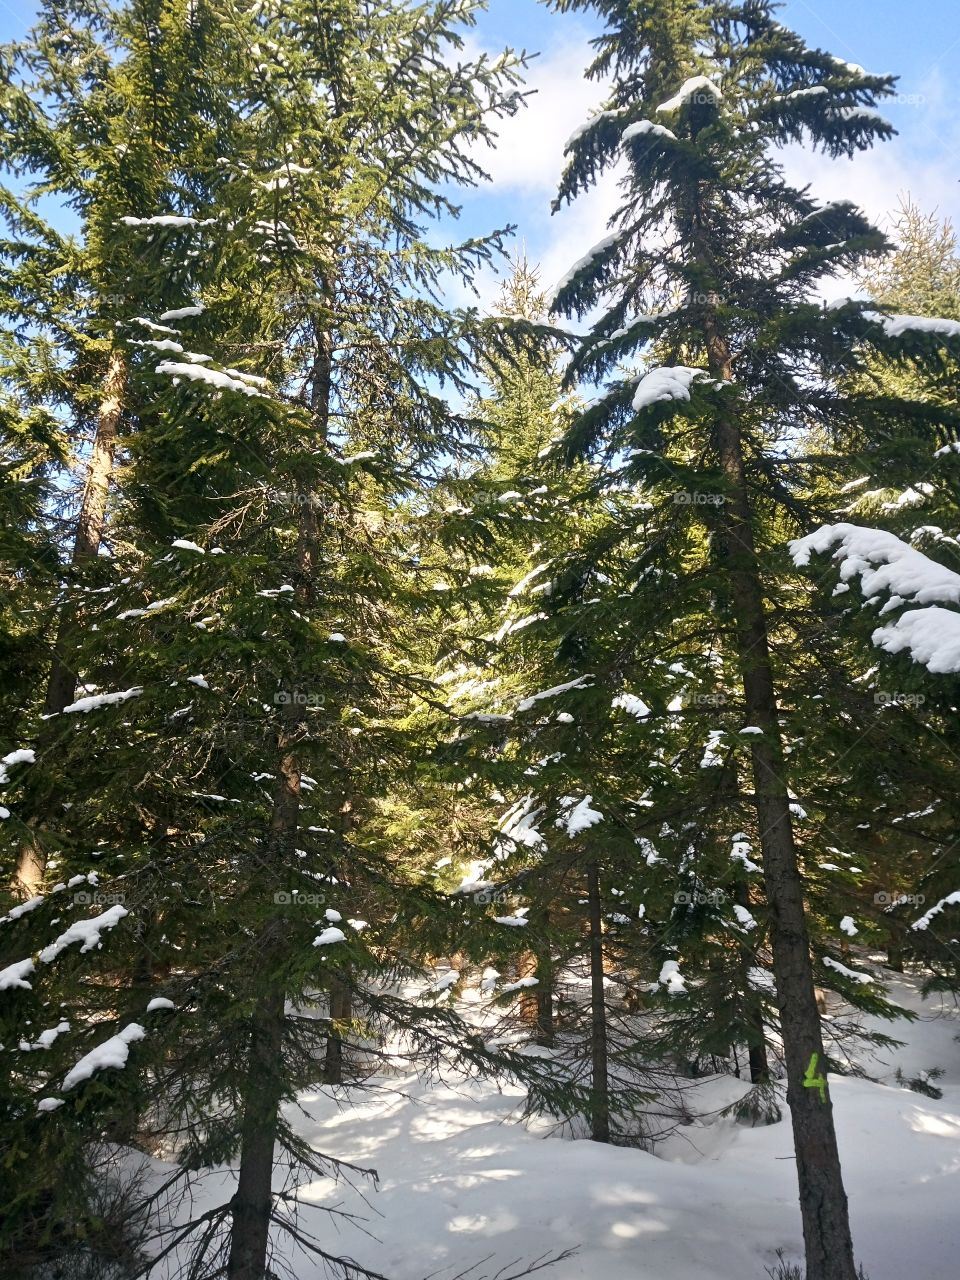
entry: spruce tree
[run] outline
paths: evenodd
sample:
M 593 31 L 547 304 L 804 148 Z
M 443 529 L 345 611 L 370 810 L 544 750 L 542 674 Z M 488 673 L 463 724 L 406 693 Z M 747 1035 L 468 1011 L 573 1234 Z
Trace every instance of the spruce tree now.
M 836 158 L 868 147 L 893 133 L 874 108 L 894 83 L 812 48 L 775 21 L 772 3 L 626 3 L 621 0 L 558 0 L 557 10 L 596 10 L 607 24 L 589 74 L 610 73 L 612 84 L 606 107 L 571 139 L 558 201 L 572 199 L 622 156 L 628 165 L 610 235 L 577 263 L 556 291 L 555 311 L 597 315 L 572 370 L 597 382 L 650 340 L 672 355 L 652 369 L 614 380 L 568 435 L 566 453 L 602 461 L 610 484 L 640 484 L 660 496 L 662 541 L 671 529 L 704 529 L 697 557 L 680 571 L 672 599 L 652 598 L 646 626 L 660 629 L 694 612 L 716 618 L 717 659 L 735 677 L 758 851 L 761 855 L 771 953 L 797 1159 L 808 1280 L 853 1280 L 856 1275 L 826 1072 L 826 1058 L 815 994 L 807 913 L 782 709 L 781 621 L 784 615 L 784 523 L 797 519 L 797 484 L 788 443 L 813 420 L 850 423 L 860 404 L 837 388 L 844 369 L 856 366 L 861 339 L 883 347 L 897 340 L 855 308 L 823 311 L 810 296 L 817 282 L 850 268 L 886 247 L 883 238 L 850 203 L 824 206 L 787 183 L 773 153 L 787 142 L 804 140 Z M 889 421 L 910 416 L 911 406 L 889 403 L 877 409 Z M 711 745 L 719 745 L 729 731 L 719 727 Z
M 860 273 L 858 282 L 869 299 L 857 304 L 887 330 L 904 335 L 898 349 L 865 352 L 863 366 L 850 381 L 850 390 L 868 405 L 890 398 L 911 405 L 914 412 L 899 431 L 882 427 L 868 411 L 849 442 L 845 467 L 825 494 L 832 506 L 822 513 L 827 522 L 811 542 L 797 544 L 797 555 L 833 548 L 842 566 L 839 582 L 828 567 L 813 581 L 814 607 L 835 616 L 837 633 L 852 647 L 860 668 L 845 696 L 857 685 L 880 707 L 873 732 L 861 723 L 858 736 L 870 745 L 882 737 L 884 752 L 897 768 L 882 774 L 882 803 L 861 805 L 856 821 L 874 832 L 881 869 L 871 887 L 877 891 L 868 906 L 896 968 L 907 959 L 919 959 L 934 971 L 927 987 L 955 987 L 958 959 L 947 923 L 958 870 L 953 852 L 955 773 L 955 681 L 947 643 L 944 662 L 932 664 L 922 647 L 898 646 L 888 619 L 911 597 L 928 604 L 940 596 L 919 591 L 924 575 L 947 584 L 943 604 L 954 602 L 948 583 L 960 567 L 953 536 L 960 493 L 955 462 L 957 339 L 960 335 L 960 295 L 956 238 L 952 228 L 906 201 L 893 221 L 897 248 L 887 258 Z M 916 614 L 915 626 L 929 628 L 931 653 L 936 647 L 938 618 L 949 637 L 950 614 Z M 917 580 L 904 579 L 902 598 L 894 589 L 898 561 L 914 565 Z M 878 799 L 876 771 L 863 777 L 863 796 Z M 874 584 L 861 573 L 869 564 L 880 573 Z M 828 601 L 820 588 L 825 582 L 834 587 Z M 854 545 L 867 560 L 855 559 Z
M 338 1167 L 297 1138 L 284 1107 L 302 1084 L 337 1073 L 336 1056 L 353 1025 L 399 1030 L 415 1050 L 485 1068 L 520 1066 L 517 1055 L 490 1055 L 448 1008 L 398 998 L 393 980 L 420 971 L 426 940 L 452 929 L 460 915 L 419 880 L 417 861 L 389 840 L 389 794 L 412 786 L 424 747 L 408 704 L 431 696 L 422 638 L 437 594 L 417 564 L 418 523 L 431 524 L 424 491 L 473 430 L 436 389 L 445 384 L 464 394 L 491 329 L 474 311 L 450 312 L 435 300 L 446 272 L 465 277 L 500 247 L 501 235 L 435 249 L 422 224 L 455 208 L 438 188 L 482 177 L 466 144 L 487 135 L 496 116 L 518 109 L 519 56 L 452 60 L 478 4 L 456 0 L 415 8 L 331 0 L 323 15 L 260 7 L 238 16 L 222 60 L 238 125 L 182 175 L 189 201 L 175 219 L 149 204 L 118 223 L 129 250 L 176 284 L 180 295 L 123 324 L 137 430 L 126 441 L 118 509 L 115 589 L 93 602 L 80 664 L 92 693 L 60 713 L 61 762 L 71 778 L 70 831 L 58 840 L 55 863 L 66 884 L 94 863 L 130 921 L 102 963 L 129 975 L 129 984 L 82 982 L 83 958 L 61 989 L 79 1026 L 44 1060 L 42 1073 L 20 1072 L 18 1106 L 28 1141 L 36 1123 L 74 1127 L 88 1147 L 110 1132 L 174 1142 L 184 1187 L 197 1169 L 237 1157 L 237 1194 L 171 1241 L 156 1222 L 164 1247 L 195 1248 L 236 1277 L 264 1276 L 272 1222 L 327 1258 L 299 1217 L 296 1193 L 273 1199 L 274 1150 L 311 1177 Z M 137 1041 L 127 1079 L 71 1089 L 70 1062 L 113 1030 Z M 53 921 L 47 899 L 12 919 L 6 942 L 19 965 L 27 927 L 38 942 Z M 29 1114 L 40 1091 L 51 1099 L 37 1119 Z M 159 1104 L 150 1103 L 146 1074 L 159 1082 Z
M 60 573 L 50 564 L 41 610 L 49 659 L 43 675 L 42 714 L 55 718 L 75 699 L 79 679 L 76 652 L 84 622 L 83 597 L 108 585 L 110 572 L 99 559 L 102 550 L 109 558 L 108 507 L 117 445 L 132 416 L 127 401 L 128 353 L 122 330 L 142 308 L 162 313 L 181 288 L 169 272 L 150 274 L 123 225 L 146 207 L 177 206 L 184 193 L 180 182 L 201 154 L 213 152 L 216 133 L 224 144 L 232 122 L 211 82 L 211 67 L 224 67 L 212 10 L 180 0 L 148 0 L 114 11 L 97 4 L 44 4 L 28 39 L 3 49 L 4 81 L 0 96 L 0 131 L 6 163 L 22 193 L 5 192 L 4 204 L 12 236 L 4 243 L 11 303 L 4 382 L 17 415 L 6 423 L 12 441 L 40 423 L 58 423 L 58 435 L 72 446 L 42 517 L 64 563 Z M 13 875 L 20 892 L 29 897 L 41 887 L 46 861 L 44 826 L 58 817 L 48 765 L 55 752 L 56 725 L 48 721 L 35 744 L 40 766 L 33 770 L 15 821 L 20 843 Z M 36 210 L 40 198 L 57 201 L 80 221 L 76 237 L 56 232 Z

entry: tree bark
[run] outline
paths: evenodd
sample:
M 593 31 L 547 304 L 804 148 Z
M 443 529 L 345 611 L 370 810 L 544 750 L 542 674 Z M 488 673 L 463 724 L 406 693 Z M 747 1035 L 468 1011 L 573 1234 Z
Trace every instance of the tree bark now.
M 555 1044 L 554 995 L 554 977 L 553 960 L 549 947 L 545 947 L 538 955 L 537 970 L 539 981 L 536 990 L 536 1009 L 535 1042 L 542 1047 L 553 1048 Z M 544 916 L 545 922 L 547 918 L 546 912 Z
M 226 1280 L 264 1280 L 272 1209 L 273 1157 L 282 1084 L 285 991 L 275 972 L 282 951 L 283 921 L 274 918 L 263 933 L 257 967 L 265 974 L 266 989 L 256 1002 L 252 1016 L 247 1071 L 241 1095 L 242 1124 L 238 1184 L 231 1203 L 232 1222 Z M 293 745 L 296 734 L 296 707 L 291 703 L 280 742 L 281 762 L 274 784 L 272 816 L 264 847 L 267 863 L 279 868 L 293 863 L 299 815 L 300 795 L 300 768 Z
M 592 861 L 587 868 L 588 885 L 591 997 L 591 1035 L 590 1039 L 592 1078 L 591 1138 L 599 1142 L 610 1142 L 610 1122 L 607 1031 L 604 980 L 602 925 L 602 909 L 598 864 Z
M 343 1083 L 344 1052 L 345 1041 L 340 1029 L 342 1025 L 349 1023 L 352 1017 L 352 990 L 340 977 L 333 976 L 330 983 L 329 998 L 330 1028 L 326 1043 L 323 1076 L 324 1083 L 330 1085 L 339 1085 Z
M 227 1270 L 228 1280 L 264 1280 L 272 1207 L 272 1179 L 276 1126 L 280 1095 L 276 1087 L 277 1069 L 282 1053 L 284 1010 L 283 992 L 274 991 L 257 1006 L 251 1039 L 247 1078 L 244 1086 L 241 1155 L 237 1189 L 231 1203 L 232 1222 Z
M 792 826 L 788 788 L 783 777 L 783 752 L 764 598 L 753 535 L 753 520 L 741 437 L 737 421 L 728 413 L 721 413 L 716 421 L 715 436 L 721 468 L 726 481 L 726 499 L 717 514 L 717 551 L 728 582 L 735 618 L 735 641 L 748 723 L 763 730 L 751 739 L 754 792 L 770 917 L 771 942 L 788 1082 L 787 1099 L 791 1111 L 806 1256 L 806 1280 L 857 1280 L 849 1222 L 831 1102 L 827 1088 L 807 1087 L 804 1077 L 826 1077 L 826 1059 L 815 993 L 802 883 Z M 715 378 L 733 381 L 730 348 L 715 323 L 712 308 L 705 325 L 710 371 Z
M 71 565 L 75 567 L 97 557 L 102 540 L 116 443 L 122 415 L 127 373 L 126 355 L 121 347 L 114 347 L 109 354 L 94 438 L 80 505 L 71 556 Z M 74 603 L 66 601 L 60 611 L 44 703 L 44 716 L 57 716 L 74 701 L 78 682 L 76 669 L 77 611 Z M 25 897 L 35 896 L 41 888 L 46 869 L 46 853 L 39 834 L 53 793 L 49 788 L 41 792 L 29 825 L 30 829 L 20 848 L 14 878 L 14 891 Z M 38 751 L 42 756 L 56 734 L 55 721 L 45 720 L 38 737 Z
M 765 1083 L 769 1082 L 769 1067 L 762 1013 L 762 1007 L 759 995 L 750 992 L 747 1014 L 748 1032 L 748 1054 L 751 1084 Z M 749 888 L 744 877 L 738 877 L 734 883 L 733 895 L 736 904 L 750 910 Z M 757 965 L 757 957 L 753 948 L 745 941 L 741 945 L 741 956 L 745 979 L 749 970 Z
M 237 1190 L 231 1203 L 232 1221 L 226 1280 L 264 1280 L 272 1207 L 273 1156 L 280 1103 L 283 1095 L 283 1041 L 286 992 L 276 969 L 282 964 L 284 945 L 283 920 L 276 917 L 264 930 L 261 967 L 266 979 L 266 990 L 257 1003 L 253 1015 L 247 1075 L 241 1097 L 242 1119 L 240 1160 Z M 301 794 L 301 772 L 297 749 L 299 736 L 297 704 L 289 703 L 278 741 L 280 763 L 274 780 L 272 813 L 265 849 L 266 862 L 279 869 L 295 866 Z M 300 521 L 298 537 L 296 598 L 307 607 L 313 595 L 312 576 L 317 554 L 318 520 L 311 493 L 299 505 Z M 311 390 L 311 408 L 319 437 L 325 441 L 329 420 L 332 365 L 332 338 L 328 332 L 318 332 Z

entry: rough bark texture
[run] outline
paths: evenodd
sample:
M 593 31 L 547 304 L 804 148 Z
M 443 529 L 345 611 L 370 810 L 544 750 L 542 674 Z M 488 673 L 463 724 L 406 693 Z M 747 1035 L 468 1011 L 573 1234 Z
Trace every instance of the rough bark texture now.
M 267 976 L 268 988 L 257 1002 L 252 1013 L 247 1072 L 241 1096 L 242 1125 L 238 1183 L 231 1205 L 232 1223 L 226 1280 L 264 1280 L 272 1209 L 273 1154 L 281 1094 L 285 993 L 282 986 L 270 981 L 283 943 L 282 921 L 273 920 L 260 939 L 259 969 Z M 281 761 L 274 785 L 271 820 L 264 851 L 266 859 L 275 866 L 289 865 L 294 853 L 300 806 L 300 768 L 293 745 L 297 732 L 295 708 L 291 705 L 287 724 L 280 741 Z
M 595 862 L 588 866 L 589 934 L 590 944 L 592 1104 L 591 1119 L 591 1136 L 594 1141 L 610 1142 L 610 1131 L 608 1063 L 608 1047 L 604 981 L 602 925 L 599 867 Z
M 518 977 L 537 976 L 536 987 L 525 989 L 520 999 L 520 1014 L 524 1023 L 530 1027 L 535 1043 L 545 1047 L 553 1047 L 555 1042 L 553 1003 L 553 981 L 551 957 L 548 953 L 531 951 L 522 953 L 518 967 Z
M 806 1257 L 806 1280 L 857 1280 L 850 1226 L 829 1092 L 805 1086 L 804 1078 L 816 1054 L 817 1074 L 825 1076 L 825 1054 L 815 992 L 801 878 L 792 827 L 788 789 L 783 776 L 783 752 L 762 585 L 757 564 L 742 438 L 735 418 L 725 413 L 715 421 L 715 438 L 726 487 L 726 500 L 718 512 L 717 547 L 735 615 L 735 640 L 744 695 L 746 721 L 764 731 L 751 737 L 754 792 L 770 918 L 771 943 L 788 1081 L 787 1096 L 793 1127 Z M 715 378 L 732 381 L 730 348 L 709 319 L 706 328 L 710 370 Z
M 537 954 L 537 967 L 538 985 L 536 989 L 536 1011 L 535 1040 L 538 1045 L 550 1048 L 555 1046 L 554 995 L 555 975 L 552 955 L 548 945 Z M 542 920 L 545 927 L 549 926 L 549 913 L 545 910 L 542 914 Z
M 114 456 L 122 413 L 127 373 L 126 358 L 122 349 L 114 348 L 109 355 L 93 444 L 83 489 L 71 556 L 72 567 L 98 556 L 103 535 Z M 64 603 L 58 622 L 44 704 L 44 716 L 56 716 L 75 700 L 77 686 L 76 653 L 77 615 L 75 605 Z M 30 832 L 20 848 L 15 874 L 14 891 L 27 898 L 39 893 L 46 868 L 46 855 L 40 833 L 50 795 L 40 796 L 30 826 Z M 43 755 L 56 731 L 56 721 L 46 720 L 38 736 L 38 754 Z

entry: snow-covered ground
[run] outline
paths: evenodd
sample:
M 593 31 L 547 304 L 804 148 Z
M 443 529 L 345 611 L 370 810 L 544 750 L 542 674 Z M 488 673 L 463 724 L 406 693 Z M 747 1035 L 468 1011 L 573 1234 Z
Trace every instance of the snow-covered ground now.
M 801 1259 L 801 1239 L 789 1121 L 752 1130 L 726 1118 L 684 1125 L 657 1147 L 657 1154 L 563 1138 L 542 1121 L 526 1127 L 516 1122 L 519 1088 L 473 1083 L 425 1084 L 412 1076 L 381 1080 L 379 1090 L 336 1100 L 326 1089 L 304 1092 L 296 1127 L 316 1149 L 379 1172 L 379 1188 L 320 1180 L 303 1189 L 305 1201 L 358 1215 L 355 1223 L 309 1210 L 302 1223 L 329 1249 L 398 1280 L 444 1277 L 513 1275 L 545 1255 L 577 1250 L 546 1271 L 555 1280 L 763 1280 L 780 1247 L 791 1260 Z M 960 1271 L 960 1034 L 960 1017 L 952 1002 L 920 1001 L 915 978 L 889 974 L 891 999 L 920 1015 L 919 1021 L 877 1025 L 906 1043 L 905 1048 L 861 1056 L 860 1061 L 878 1080 L 830 1078 L 857 1250 L 871 1280 L 954 1280 Z M 728 1077 L 698 1083 L 686 1101 L 704 1114 L 715 1113 L 746 1088 Z M 940 1067 L 943 1098 L 936 1101 L 898 1086 L 896 1068 L 907 1077 Z M 286 1258 L 299 1280 L 323 1276 L 322 1265 L 302 1255 Z M 229 1198 L 227 1178 L 217 1172 L 200 1196 Z

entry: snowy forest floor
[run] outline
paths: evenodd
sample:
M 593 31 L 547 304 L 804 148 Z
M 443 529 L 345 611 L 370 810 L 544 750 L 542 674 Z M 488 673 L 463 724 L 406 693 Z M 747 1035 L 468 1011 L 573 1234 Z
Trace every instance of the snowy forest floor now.
M 320 1179 L 300 1191 L 304 1202 L 355 1216 L 354 1221 L 307 1209 L 302 1224 L 329 1250 L 397 1280 L 514 1274 L 541 1257 L 576 1250 L 544 1272 L 555 1280 L 762 1280 L 780 1248 L 791 1262 L 803 1258 L 789 1116 L 773 1126 L 750 1128 L 715 1113 L 748 1089 L 740 1080 L 717 1076 L 694 1082 L 684 1101 L 703 1117 L 676 1130 L 650 1152 L 563 1138 L 548 1121 L 516 1122 L 523 1091 L 513 1084 L 426 1082 L 412 1075 L 372 1079 L 362 1091 L 305 1090 L 293 1115 L 296 1129 L 316 1150 L 379 1172 L 379 1187 Z M 960 1255 L 960 1014 L 950 997 L 920 1000 L 918 978 L 885 972 L 893 1002 L 920 1015 L 916 1021 L 873 1024 L 905 1044 L 901 1049 L 863 1050 L 857 1062 L 872 1078 L 830 1077 L 856 1247 L 870 1280 L 954 1280 Z M 193 1183 L 193 1213 L 229 1197 L 231 1174 L 215 1170 Z M 907 1078 L 940 1068 L 938 1101 L 900 1086 L 897 1069 Z M 283 1259 L 297 1280 L 320 1280 L 322 1263 L 296 1251 Z

